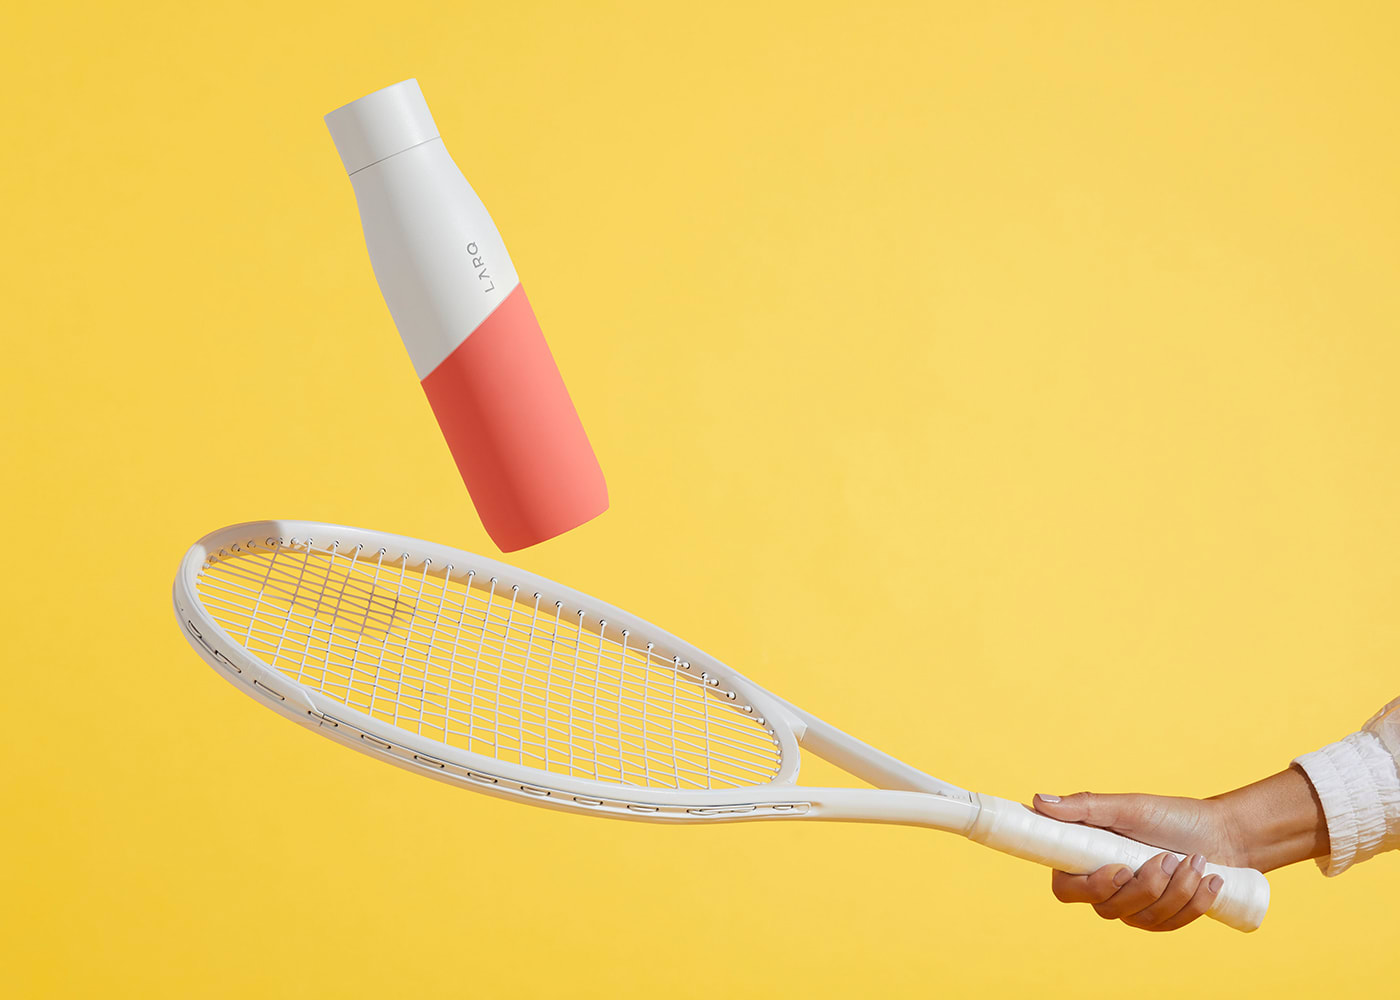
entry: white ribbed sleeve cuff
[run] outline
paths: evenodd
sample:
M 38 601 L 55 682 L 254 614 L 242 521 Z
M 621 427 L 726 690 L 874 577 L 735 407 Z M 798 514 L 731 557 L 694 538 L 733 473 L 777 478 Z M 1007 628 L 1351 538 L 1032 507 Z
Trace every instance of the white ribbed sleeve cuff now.
M 1374 732 L 1362 731 L 1298 758 L 1294 762 L 1305 771 L 1323 806 L 1330 840 L 1330 857 L 1317 859 L 1319 866 L 1327 877 L 1339 875 L 1349 867 L 1386 850 L 1400 847 L 1400 776 L 1395 759 Z

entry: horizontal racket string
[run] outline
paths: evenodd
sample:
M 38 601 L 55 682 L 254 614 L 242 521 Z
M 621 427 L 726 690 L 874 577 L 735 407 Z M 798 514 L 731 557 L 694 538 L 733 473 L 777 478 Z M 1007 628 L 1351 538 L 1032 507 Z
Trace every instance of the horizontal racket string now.
M 246 632 L 245 640 L 253 634 L 270 638 L 283 638 L 282 617 L 260 613 L 248 621 L 249 612 L 238 605 L 239 593 L 206 581 L 203 591 L 206 605 L 230 615 L 244 617 L 238 627 Z M 606 643 L 597 664 L 597 679 L 615 689 L 620 685 L 637 699 L 660 708 L 669 708 L 669 702 L 657 687 L 626 676 L 624 663 L 606 650 Z M 530 651 L 525 640 L 512 640 L 503 632 L 494 632 L 487 626 L 483 636 L 493 643 L 492 650 L 498 652 L 503 642 L 507 650 L 505 658 L 497 662 L 503 680 L 509 667 L 520 672 L 519 683 L 536 692 L 543 690 L 538 683 L 532 684 L 528 669 L 511 657 L 526 657 Z M 431 670 L 432 662 L 425 657 L 412 655 L 412 642 L 400 641 L 397 648 L 396 657 L 407 666 L 413 666 L 430 678 L 446 681 L 449 675 Z M 752 731 L 749 725 L 735 725 L 726 714 L 710 718 L 711 725 L 719 733 L 712 733 L 712 739 L 739 749 L 747 748 L 748 742 L 728 740 L 723 731 L 730 730 L 748 736 Z M 352 657 L 355 647 L 347 641 L 336 642 L 334 630 L 328 628 L 320 646 L 325 653 Z M 693 711 L 693 705 L 683 702 L 677 705 L 682 721 L 703 721 L 703 714 Z M 308 627 L 302 645 L 306 649 L 315 637 L 315 618 L 302 616 Z M 661 660 L 651 665 L 651 669 L 674 673 L 674 665 L 668 661 Z M 690 673 L 680 673 L 681 683 L 704 685 L 699 677 Z M 568 652 L 575 654 L 593 652 L 576 641 Z M 353 681 L 352 675 L 331 672 L 329 661 L 321 668 L 344 680 Z M 611 678 L 601 669 L 605 666 L 619 668 Z M 586 704 L 593 697 L 587 690 L 579 694 Z M 481 624 L 482 618 L 467 617 L 463 621 Z M 405 632 L 425 634 L 420 630 L 405 627 Z M 567 640 L 575 634 L 570 630 L 562 639 Z M 288 611 L 292 620 L 298 619 L 295 611 Z M 398 676 L 404 681 L 409 677 L 406 671 Z M 585 636 L 595 637 L 595 633 L 583 632 Z M 624 714 L 630 703 L 624 703 Z M 387 645 L 388 632 L 382 646 Z M 296 651 L 288 647 L 284 652 Z M 431 643 L 431 636 L 424 636 Z
M 276 669 L 331 698 L 423 736 L 489 756 L 558 773 L 650 787 L 721 788 L 765 783 L 777 774 L 782 758 L 773 731 L 731 692 L 718 691 L 715 679 L 698 676 L 677 658 L 668 659 L 600 622 L 561 616 L 561 608 L 468 572 L 408 565 L 408 556 L 389 558 L 382 552 L 294 542 L 292 546 L 218 552 L 206 564 L 197 583 L 202 603 L 218 623 Z
M 669 704 L 648 689 L 623 681 L 623 692 L 637 700 L 643 699 L 655 714 L 650 717 L 631 709 L 632 703 L 624 698 L 622 711 L 596 691 L 579 693 L 576 716 L 589 712 L 606 712 L 616 717 L 619 740 L 626 743 L 625 735 L 640 729 L 642 737 L 674 739 L 681 747 L 704 753 L 703 732 L 684 718 L 673 734 L 667 729 Z M 725 731 L 738 731 L 741 737 L 746 733 L 721 718 L 713 718 L 708 752 L 716 759 L 750 772 L 757 780 L 765 781 L 772 777 L 766 767 L 772 755 L 767 744 L 757 746 L 732 737 Z M 517 679 L 506 683 L 509 663 L 501 665 L 500 684 L 503 693 L 518 692 L 517 707 L 522 717 L 568 740 L 570 733 L 568 727 L 545 716 L 540 708 L 549 690 L 530 679 L 526 671 L 515 671 Z M 417 694 L 400 688 L 400 706 L 405 701 L 418 701 L 421 720 L 450 718 L 449 710 L 487 724 L 492 720 L 486 712 L 478 712 L 459 695 L 452 695 L 450 706 L 437 692 L 421 688 Z M 359 700 L 372 704 L 375 697 L 374 678 L 356 679 L 325 664 L 318 679 L 323 689 L 338 688 L 341 700 L 349 701 L 351 693 L 361 696 Z M 423 672 L 418 675 L 384 669 L 378 677 L 402 685 L 416 679 L 447 683 L 448 675 L 433 670 L 428 662 L 404 657 Z M 253 635 L 275 638 L 276 620 L 262 619 L 266 628 L 252 628 Z M 216 611 L 227 610 L 216 600 L 205 602 Z M 607 686 L 615 691 L 620 681 L 608 678 Z M 633 749 L 644 750 L 643 743 L 634 743 Z
M 576 656 L 600 654 L 599 671 L 603 665 L 619 667 L 619 677 L 632 688 L 638 681 L 628 682 L 625 676 L 625 667 L 640 663 L 657 672 L 668 682 L 676 675 L 676 664 L 661 657 L 645 658 L 643 650 L 635 645 L 629 648 L 618 646 L 627 653 L 638 654 L 639 660 L 627 660 L 626 664 L 615 655 L 605 640 L 600 647 L 591 646 L 585 649 L 582 644 L 584 637 L 597 641 L 595 633 L 570 626 L 560 634 L 546 635 L 551 642 L 572 639 L 574 648 L 564 650 Z M 460 615 L 458 625 L 471 623 L 478 639 L 492 642 L 494 652 L 504 643 L 508 655 L 526 656 L 529 652 L 529 643 L 518 636 L 511 638 L 508 631 L 510 620 L 500 604 L 478 617 L 469 610 Z M 411 619 L 400 624 L 408 637 L 418 636 L 427 649 L 434 642 L 434 636 Z M 239 591 L 221 587 L 206 580 L 203 588 L 211 597 L 222 594 L 236 601 L 243 596 Z M 400 655 L 407 664 L 421 666 L 427 663 L 427 659 L 414 656 L 408 651 L 415 648 L 413 642 L 400 641 Z M 722 728 L 737 728 L 746 735 L 753 731 L 749 725 L 734 726 L 724 714 L 711 719 L 712 723 Z M 678 675 L 685 683 L 704 684 L 694 673 L 683 672 Z M 348 642 L 341 644 L 330 641 L 330 650 L 353 651 L 353 647 Z M 257 575 L 234 570 L 244 581 L 258 581 Z M 365 615 L 365 608 L 349 605 L 356 614 Z M 491 626 L 505 621 L 506 625 L 501 631 L 494 631 Z M 677 707 L 684 711 L 694 706 L 682 701 Z M 655 691 L 653 686 L 642 686 L 649 697 Z M 505 666 L 520 666 L 517 662 L 508 658 Z M 306 620 L 314 631 L 314 620 L 308 615 Z M 340 610 L 344 611 L 347 606 L 345 602 L 339 602 Z M 236 605 L 227 609 L 238 614 Z M 271 620 L 271 624 L 277 626 L 279 618 Z M 293 591 L 284 591 L 285 596 L 290 596 Z M 223 564 L 226 571 L 229 564 Z
M 381 608 L 392 606 L 403 606 L 405 596 L 408 592 L 410 588 L 406 587 L 393 593 L 392 597 L 373 602 L 373 603 Z M 375 656 L 375 651 L 373 647 L 373 640 L 368 644 L 363 643 L 364 635 L 357 635 L 354 651 L 357 657 L 360 652 L 365 652 L 371 657 Z M 378 684 L 382 682 L 382 671 L 379 665 L 387 658 L 388 651 L 387 647 L 382 646 L 375 661 L 376 674 L 375 683 Z M 576 718 L 582 714 L 582 709 L 586 706 L 576 703 L 573 709 L 574 716 L 577 716 L 572 721 L 576 727 L 580 725 L 587 726 L 590 720 L 587 718 Z M 619 764 L 618 770 L 620 774 L 625 773 L 627 761 L 625 755 L 615 752 L 611 755 Z M 322 605 L 327 604 L 327 596 L 325 592 L 320 586 L 313 592 L 316 599 L 316 603 Z M 499 739 L 500 733 L 493 734 L 492 747 L 487 752 L 498 755 L 501 748 Z M 373 693 L 369 705 L 362 704 L 357 706 L 363 709 L 369 709 L 373 715 L 375 707 L 382 708 L 382 702 L 375 702 Z M 499 683 L 497 694 L 495 710 L 498 715 L 500 712 L 500 704 L 501 697 L 506 685 Z M 600 733 L 607 736 L 606 729 L 601 722 L 595 721 L 593 727 L 595 731 L 591 734 L 595 737 Z M 475 719 L 476 712 L 468 716 L 468 724 L 467 733 L 471 733 Z M 496 654 L 497 650 L 488 650 L 483 647 L 479 650 L 479 655 L 491 656 Z M 606 750 L 601 739 L 596 748 L 599 756 L 606 755 Z M 577 753 L 571 749 L 570 754 L 570 759 L 571 763 L 576 764 L 580 763 Z M 402 721 L 399 717 L 402 705 L 396 705 L 394 722 L 398 723 Z M 335 603 L 343 611 L 346 602 L 337 595 Z M 483 696 L 489 698 L 491 693 L 489 688 L 484 686 L 479 693 Z M 508 731 L 504 734 L 507 748 L 513 734 Z M 746 782 L 751 782 L 755 780 L 751 773 L 745 777 Z M 543 744 L 547 746 L 548 742 L 548 734 L 546 731 Z M 426 583 L 420 580 L 421 589 L 426 590 Z M 474 745 L 472 748 L 481 752 L 482 748 Z M 587 666 L 587 656 L 583 660 L 583 664 Z M 521 726 L 516 726 L 517 733 L 521 731 Z M 486 637 L 483 635 L 478 637 L 478 641 Z M 309 578 L 312 574 L 304 574 L 302 575 Z M 359 611 L 363 614 L 366 609 L 362 608 Z M 359 588 L 363 594 L 366 588 Z M 353 665 L 356 661 L 352 659 L 352 670 L 354 669 Z M 271 576 L 273 572 L 269 572 L 265 575 Z M 586 694 L 587 683 L 585 680 L 585 692 Z M 580 762 L 586 765 L 589 762 L 585 761 Z M 420 729 L 421 724 L 424 720 L 420 718 Z M 504 725 L 498 728 L 507 729 Z M 445 606 L 446 602 L 444 599 L 443 603 Z M 285 632 L 285 621 L 284 623 L 284 634 Z M 500 720 L 504 723 L 506 719 Z M 445 731 L 443 735 L 448 735 Z M 378 637 L 382 640 L 383 636 Z M 627 704 L 624 700 L 623 705 Z M 327 692 L 333 694 L 336 692 Z M 353 702 L 353 696 L 350 700 Z M 369 617 L 373 617 L 372 613 Z M 420 681 L 420 685 L 424 682 Z M 382 573 L 382 567 L 380 569 Z
M 644 729 L 643 736 L 672 738 L 680 745 L 696 752 L 705 752 L 704 745 L 686 736 L 703 737 L 701 729 L 667 731 L 669 703 L 649 689 L 622 680 L 624 692 L 645 701 L 657 713 L 649 718 L 631 709 L 626 699 L 620 712 L 599 692 L 580 692 L 576 707 L 581 712 L 607 710 L 632 727 L 621 727 L 620 734 L 627 734 L 640 727 Z M 772 775 L 765 767 L 772 755 L 767 744 L 758 746 L 729 737 L 725 730 L 748 733 L 721 718 L 711 718 L 710 755 L 749 772 L 758 780 L 766 782 Z M 521 701 L 517 706 L 522 716 L 567 739 L 571 733 L 565 725 L 552 721 L 539 711 L 539 699 L 549 696 L 546 688 L 531 680 L 526 671 L 517 671 L 519 680 L 506 684 L 506 666 L 519 666 L 508 661 L 500 666 L 500 686 L 504 694 L 514 689 L 537 700 L 532 702 Z M 449 719 L 448 709 L 486 723 L 492 721 L 487 713 L 474 711 L 471 705 L 458 695 L 452 695 L 451 706 L 423 688 L 417 694 L 401 689 L 399 706 L 406 700 L 418 701 L 423 722 L 430 718 Z M 318 679 L 324 688 L 339 688 L 342 701 L 351 693 L 360 695 L 362 700 L 373 705 L 375 690 L 373 677 L 356 680 L 349 674 L 337 671 L 328 663 L 320 668 L 322 676 Z M 418 667 L 423 672 L 416 676 L 407 672 L 398 673 L 387 667 L 378 675 L 381 680 L 395 681 L 401 685 L 411 680 L 425 679 L 446 683 L 449 675 L 431 670 L 429 661 L 403 656 L 403 661 Z M 266 628 L 252 628 L 252 634 L 273 639 L 277 637 L 278 620 L 258 616 Z M 241 611 L 227 607 L 216 597 L 206 596 L 205 604 L 210 610 L 238 615 Z M 608 679 L 607 685 L 615 691 L 619 680 Z M 640 751 L 644 744 L 629 744 Z M 727 754 L 721 748 L 731 749 L 734 754 Z M 688 679 L 682 683 L 700 683 Z M 330 643 L 334 651 L 338 644 Z
M 619 677 L 630 687 L 641 682 L 628 680 L 624 673 L 625 666 L 642 666 L 659 672 L 668 679 L 675 673 L 675 663 L 658 656 L 647 659 L 644 651 L 635 646 L 626 649 L 626 653 L 635 653 L 640 658 L 623 662 L 610 648 L 606 640 L 598 647 L 583 648 L 582 636 L 597 640 L 596 632 L 569 627 L 561 634 L 548 633 L 550 642 L 573 639 L 573 648 L 565 651 L 578 655 L 601 652 L 601 664 L 619 667 Z M 468 610 L 460 618 L 458 625 L 473 624 L 477 636 L 494 643 L 497 649 L 502 643 L 509 651 L 508 655 L 528 656 L 530 644 L 526 639 L 509 635 L 510 614 L 498 605 L 479 616 Z M 233 601 L 226 609 L 233 613 L 243 613 L 235 603 L 244 596 L 242 592 L 205 581 L 202 590 L 211 597 L 224 596 Z M 416 636 L 427 649 L 435 641 L 432 633 L 410 619 L 399 626 L 409 639 Z M 401 641 L 399 645 L 405 662 L 412 664 L 427 664 L 426 658 L 412 655 L 408 650 L 417 649 L 412 641 Z M 367 613 L 364 607 L 339 602 L 340 611 L 350 610 L 361 617 Z M 684 672 L 679 675 L 684 683 L 704 684 L 696 674 Z M 354 650 L 348 640 L 343 643 L 330 642 L 330 649 Z M 736 728 L 722 715 L 712 721 L 723 727 Z M 234 571 L 242 580 L 258 582 L 256 575 Z M 281 617 L 264 619 L 276 628 L 281 621 Z M 289 598 L 294 591 L 270 587 L 265 590 L 280 590 Z M 314 631 L 314 616 L 306 614 L 305 619 Z M 492 626 L 506 622 L 506 627 L 497 632 Z M 654 688 L 642 684 L 641 689 L 651 694 Z M 752 730 L 746 725 L 738 728 L 747 733 Z M 385 628 L 379 630 L 391 635 L 393 630 Z M 520 666 L 512 659 L 507 665 Z M 288 612 L 295 618 L 295 610 Z

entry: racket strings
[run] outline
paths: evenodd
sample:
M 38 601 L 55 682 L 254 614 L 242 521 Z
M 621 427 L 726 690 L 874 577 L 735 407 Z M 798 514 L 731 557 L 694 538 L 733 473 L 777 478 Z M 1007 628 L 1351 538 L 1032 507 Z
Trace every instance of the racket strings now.
M 220 553 L 207 562 L 197 583 L 201 600 L 215 621 L 265 662 L 313 690 L 418 735 L 506 761 L 567 775 L 647 787 L 724 788 L 769 782 L 781 767 L 780 751 L 771 729 L 734 695 L 678 658 L 665 658 L 650 644 L 495 579 L 480 579 L 476 572 L 409 564 L 409 556 L 294 542 Z

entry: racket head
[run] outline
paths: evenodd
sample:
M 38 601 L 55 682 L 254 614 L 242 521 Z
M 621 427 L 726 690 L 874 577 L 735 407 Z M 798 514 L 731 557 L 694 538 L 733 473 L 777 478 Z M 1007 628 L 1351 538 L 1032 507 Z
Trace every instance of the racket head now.
M 479 555 L 408 537 L 319 522 L 272 520 L 233 525 L 205 535 L 183 557 L 172 589 L 175 612 L 189 644 L 222 676 L 265 707 L 353 749 L 431 778 L 534 805 L 633 819 L 692 822 L 712 818 L 758 818 L 806 812 L 806 800 L 792 788 L 801 762 L 793 723 L 773 696 L 703 651 L 635 615 L 527 571 Z

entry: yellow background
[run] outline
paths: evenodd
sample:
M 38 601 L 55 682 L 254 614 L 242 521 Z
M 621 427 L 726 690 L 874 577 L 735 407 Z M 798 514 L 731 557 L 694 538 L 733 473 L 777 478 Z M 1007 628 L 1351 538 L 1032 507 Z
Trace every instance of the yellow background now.
M 1393 983 L 1396 856 L 1329 882 L 1309 864 L 1277 873 L 1266 928 L 1248 938 L 1210 923 L 1154 937 L 1053 902 L 1044 872 L 950 837 L 908 828 L 787 824 L 671 829 L 581 819 L 462 793 L 346 752 L 260 709 L 200 664 L 171 619 L 168 589 L 180 554 L 203 532 L 236 520 L 287 515 L 382 528 L 491 553 L 369 271 L 352 195 L 320 116 L 373 89 L 416 75 L 452 150 L 504 234 L 608 475 L 613 509 L 581 530 L 515 556 L 521 564 L 649 616 L 842 727 L 955 782 L 1008 795 L 1093 788 L 1210 794 L 1262 776 L 1354 728 L 1400 687 L 1400 476 L 1397 472 L 1400 24 L 1390 4 L 478 4 L 24 4 L 4 11 L 3 300 L 7 550 L 0 965 L 10 995 L 208 996 L 1083 995 L 1347 995 Z

